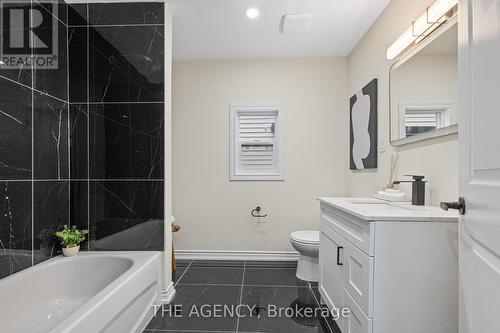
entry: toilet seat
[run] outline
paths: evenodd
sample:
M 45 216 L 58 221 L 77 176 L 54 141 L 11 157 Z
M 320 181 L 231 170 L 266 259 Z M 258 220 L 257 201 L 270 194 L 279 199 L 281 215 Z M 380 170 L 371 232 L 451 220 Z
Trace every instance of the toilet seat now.
M 315 246 L 319 246 L 319 231 L 309 231 L 305 230 L 307 231 L 296 231 L 291 233 L 290 235 L 290 239 L 294 242 L 307 245 Z

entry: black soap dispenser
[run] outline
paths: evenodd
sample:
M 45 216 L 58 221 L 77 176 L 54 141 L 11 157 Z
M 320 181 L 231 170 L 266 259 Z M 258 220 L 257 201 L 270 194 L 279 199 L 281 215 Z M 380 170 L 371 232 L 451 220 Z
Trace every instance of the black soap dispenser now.
M 412 204 L 421 206 L 425 205 L 425 185 L 426 181 L 422 180 L 426 177 L 418 175 L 406 175 L 404 176 L 412 177 L 414 181 L 394 181 L 393 185 L 394 184 L 407 183 L 412 183 Z

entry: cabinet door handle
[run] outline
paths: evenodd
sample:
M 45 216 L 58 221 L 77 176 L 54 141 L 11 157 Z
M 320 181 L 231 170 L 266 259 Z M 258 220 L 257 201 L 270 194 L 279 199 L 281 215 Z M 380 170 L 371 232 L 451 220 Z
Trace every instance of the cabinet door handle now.
M 337 265 L 341 266 L 344 264 L 340 262 L 340 250 L 344 248 L 342 246 L 338 246 L 337 249 Z

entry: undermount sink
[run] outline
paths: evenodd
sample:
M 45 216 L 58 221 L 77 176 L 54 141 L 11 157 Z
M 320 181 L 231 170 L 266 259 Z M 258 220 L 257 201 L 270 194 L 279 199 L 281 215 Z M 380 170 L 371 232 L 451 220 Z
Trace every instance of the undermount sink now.
M 344 200 L 352 204 L 387 204 L 387 203 L 383 201 L 378 199 L 368 198 L 348 198 Z

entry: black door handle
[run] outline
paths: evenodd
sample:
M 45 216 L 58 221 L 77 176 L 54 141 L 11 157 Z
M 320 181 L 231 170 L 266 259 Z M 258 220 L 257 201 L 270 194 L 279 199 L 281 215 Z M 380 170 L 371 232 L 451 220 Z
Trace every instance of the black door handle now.
M 466 211 L 466 205 L 465 200 L 463 197 L 459 197 L 458 201 L 456 202 L 441 202 L 440 207 L 444 210 L 448 211 L 450 209 L 456 209 L 459 211 L 460 215 L 465 215 Z
M 337 249 L 337 265 L 341 266 L 344 264 L 340 262 L 340 250 L 344 248 L 342 246 L 338 246 Z

